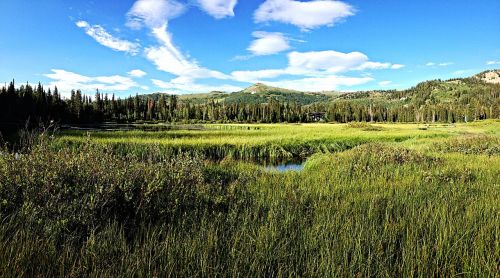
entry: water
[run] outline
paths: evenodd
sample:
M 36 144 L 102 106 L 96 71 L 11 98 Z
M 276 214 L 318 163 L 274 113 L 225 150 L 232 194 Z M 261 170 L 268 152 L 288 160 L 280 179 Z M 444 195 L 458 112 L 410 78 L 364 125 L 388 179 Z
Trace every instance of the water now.
M 298 164 L 300 163 L 288 163 L 286 164 L 274 165 L 266 167 L 266 170 L 271 171 L 276 171 L 282 173 L 293 171 L 295 172 L 299 172 L 303 170 L 304 168 L 304 163 Z

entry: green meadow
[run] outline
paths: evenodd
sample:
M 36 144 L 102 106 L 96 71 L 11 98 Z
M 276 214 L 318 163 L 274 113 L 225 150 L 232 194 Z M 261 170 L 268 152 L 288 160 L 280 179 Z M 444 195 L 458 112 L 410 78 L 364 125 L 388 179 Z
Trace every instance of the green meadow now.
M 459 124 L 258 124 L 204 125 L 160 131 L 79 131 L 69 130 L 25 136 L 21 149 L 15 153 L 4 147 L 0 157 L 0 276 L 182 276 L 346 277 L 434 277 L 438 276 L 495 277 L 499 275 L 500 239 L 500 120 L 490 120 Z M 299 161 L 304 169 L 296 171 L 272 171 L 264 165 Z

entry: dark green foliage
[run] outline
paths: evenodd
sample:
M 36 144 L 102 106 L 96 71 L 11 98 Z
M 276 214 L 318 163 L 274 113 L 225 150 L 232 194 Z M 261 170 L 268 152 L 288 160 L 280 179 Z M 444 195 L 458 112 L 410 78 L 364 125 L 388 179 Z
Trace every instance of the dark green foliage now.
M 145 121 L 206 123 L 215 122 L 221 123 L 236 122 L 256 123 L 301 122 L 325 121 L 332 122 L 451 122 L 468 122 L 478 120 L 500 118 L 500 84 L 486 83 L 478 77 L 473 78 L 455 79 L 446 81 L 436 80 L 421 83 L 411 89 L 400 91 L 373 91 L 349 93 L 311 93 L 288 90 L 257 84 L 241 92 L 227 93 L 214 92 L 204 95 L 181 96 L 158 94 L 131 97 L 124 99 L 115 99 L 97 91 L 93 100 L 78 91 L 72 91 L 70 99 L 62 99 L 57 89 L 47 91 L 39 84 L 34 88 L 27 83 L 16 89 L 13 82 L 0 90 L 0 128 L 5 129 L 8 125 L 18 127 L 28 120 L 33 124 L 47 123 L 51 120 L 63 123 L 97 123 L 105 121 L 122 122 L 136 122 Z

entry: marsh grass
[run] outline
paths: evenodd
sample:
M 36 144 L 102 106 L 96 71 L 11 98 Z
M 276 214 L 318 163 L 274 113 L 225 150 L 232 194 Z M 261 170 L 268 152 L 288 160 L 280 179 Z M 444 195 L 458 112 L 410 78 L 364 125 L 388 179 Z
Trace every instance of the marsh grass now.
M 394 139 L 394 135 L 417 130 L 416 126 L 391 126 L 383 128 L 393 131 L 339 152 L 319 152 L 309 158 L 303 171 L 282 173 L 265 171 L 262 167 L 228 158 L 216 163 L 205 161 L 204 154 L 164 154 L 161 144 L 144 145 L 131 143 L 126 153 L 117 152 L 109 142 L 91 138 L 77 146 L 61 148 L 60 141 L 40 143 L 17 159 L 11 154 L 0 155 L 0 276 L 8 276 L 267 276 L 280 277 L 301 276 L 326 277 L 422 277 L 451 276 L 495 277 L 498 273 L 500 201 L 500 157 L 480 151 L 465 152 L 436 148 L 438 142 L 448 146 L 448 140 L 462 140 L 459 133 L 468 128 L 460 126 L 447 135 L 429 128 L 425 137 L 417 135 L 402 143 Z M 308 130 L 282 136 L 275 144 L 286 149 L 286 137 L 302 136 L 303 142 L 317 146 Z M 334 126 L 331 130 L 347 132 L 347 126 Z M 468 130 L 479 134 L 484 126 Z

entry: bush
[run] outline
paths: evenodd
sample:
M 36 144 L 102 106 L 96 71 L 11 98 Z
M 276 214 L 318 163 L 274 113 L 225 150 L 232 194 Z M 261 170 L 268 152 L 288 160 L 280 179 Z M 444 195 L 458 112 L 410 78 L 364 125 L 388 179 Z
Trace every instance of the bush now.
M 383 130 L 383 128 L 379 126 L 375 126 L 365 122 L 351 122 L 346 126 L 350 127 L 348 128 L 361 129 L 365 131 L 379 131 Z
M 472 155 L 470 154 L 477 155 L 483 154 L 482 155 L 496 156 L 500 155 L 500 138 L 492 136 L 484 135 L 463 135 L 465 136 L 456 137 L 448 140 L 444 142 L 439 142 L 434 144 L 434 149 L 441 152 L 457 152 Z
M 163 157 L 157 154 L 152 160 L 130 156 L 126 157 L 115 155 L 110 149 L 90 144 L 84 145 L 81 150 L 70 150 L 66 149 L 54 151 L 46 144 L 41 144 L 16 159 L 15 155 L 2 155 L 0 163 L 0 216 L 5 217 L 15 213 L 41 228 L 48 234 L 53 235 L 73 234 L 86 235 L 88 231 L 106 224 L 110 221 L 114 220 L 132 227 L 139 222 L 167 222 L 173 217 L 183 212 L 200 209 L 199 195 L 205 192 L 205 179 L 203 169 L 203 163 L 199 158 L 183 155 L 172 157 Z

